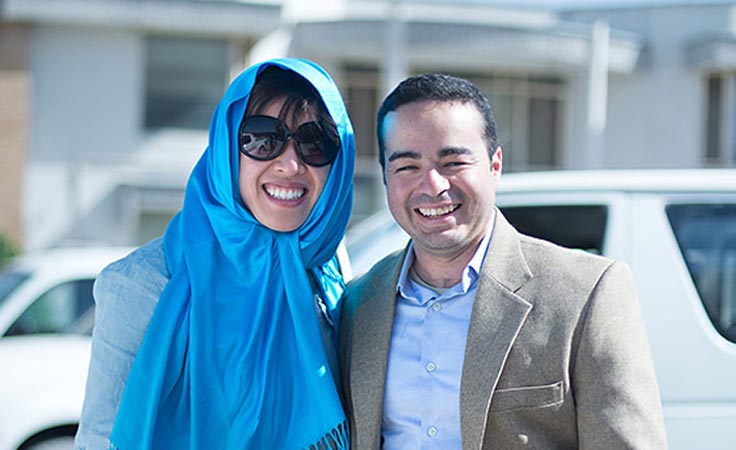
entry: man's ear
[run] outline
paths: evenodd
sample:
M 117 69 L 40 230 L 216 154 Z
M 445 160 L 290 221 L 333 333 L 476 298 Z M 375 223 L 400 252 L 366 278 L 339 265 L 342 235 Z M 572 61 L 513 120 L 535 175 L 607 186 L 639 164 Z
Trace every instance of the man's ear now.
M 491 162 L 491 170 L 495 176 L 500 176 L 502 171 L 502 149 L 499 145 L 495 151 L 492 157 Z

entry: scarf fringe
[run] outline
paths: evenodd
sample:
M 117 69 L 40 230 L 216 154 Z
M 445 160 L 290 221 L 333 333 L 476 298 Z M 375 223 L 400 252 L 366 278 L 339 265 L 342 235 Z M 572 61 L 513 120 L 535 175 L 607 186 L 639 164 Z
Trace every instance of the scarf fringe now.
M 319 439 L 318 442 L 302 449 L 303 450 L 349 450 L 350 436 L 347 421 L 343 421 L 343 422 Z

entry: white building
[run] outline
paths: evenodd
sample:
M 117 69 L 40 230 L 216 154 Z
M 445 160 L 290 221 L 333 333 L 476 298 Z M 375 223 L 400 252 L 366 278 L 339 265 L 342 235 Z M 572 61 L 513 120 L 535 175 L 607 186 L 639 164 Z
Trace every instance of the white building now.
M 0 98 L 12 98 L 12 106 L 0 106 L 0 203 L 0 228 L 30 249 L 83 239 L 135 245 L 161 233 L 170 216 L 180 207 L 186 175 L 205 146 L 209 116 L 230 78 L 250 62 L 273 56 L 298 56 L 316 60 L 335 77 L 348 103 L 355 128 L 358 147 L 356 220 L 383 206 L 383 193 L 376 158 L 374 131 L 376 107 L 389 88 L 408 74 L 430 71 L 452 72 L 473 80 L 488 94 L 496 113 L 507 171 L 573 168 L 731 167 L 736 165 L 733 74 L 736 69 L 736 5 L 732 2 L 685 4 L 675 1 L 661 6 L 622 6 L 609 8 L 549 10 L 540 8 L 499 6 L 499 2 L 336 0 L 317 2 L 278 1 L 134 0 L 5 0 L 0 2 Z

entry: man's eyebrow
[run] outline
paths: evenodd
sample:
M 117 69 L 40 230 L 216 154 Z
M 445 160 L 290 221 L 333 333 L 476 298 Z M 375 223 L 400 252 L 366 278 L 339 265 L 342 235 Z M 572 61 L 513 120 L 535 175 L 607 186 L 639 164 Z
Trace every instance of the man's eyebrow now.
M 441 149 L 436 153 L 438 153 L 438 157 L 442 157 L 454 155 L 461 155 L 468 154 L 472 153 L 470 149 L 463 147 L 449 147 Z
M 398 151 L 400 152 L 395 152 L 388 156 L 388 162 L 391 162 L 395 160 L 403 158 L 407 158 L 415 160 L 420 160 L 421 156 L 418 152 L 410 151 Z

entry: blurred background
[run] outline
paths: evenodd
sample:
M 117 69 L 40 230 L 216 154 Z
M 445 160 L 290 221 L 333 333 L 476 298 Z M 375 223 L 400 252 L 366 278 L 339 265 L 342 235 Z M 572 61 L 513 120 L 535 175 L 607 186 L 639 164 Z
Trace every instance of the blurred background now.
M 736 437 L 736 219 L 736 1 L 620 0 L 58 0 L 0 0 L 0 264 L 19 255 L 0 272 L 0 405 L 13 405 L 0 410 L 0 450 L 70 450 L 84 394 L 94 313 L 93 281 L 102 267 L 162 233 L 181 206 L 188 174 L 205 148 L 210 115 L 231 79 L 252 63 L 271 57 L 304 57 L 318 62 L 334 77 L 346 101 L 356 132 L 357 153 L 355 205 L 346 243 L 353 273 L 359 274 L 392 249 L 404 247 L 407 237 L 386 211 L 374 133 L 376 109 L 387 92 L 406 76 L 428 71 L 455 74 L 471 79 L 487 94 L 494 108 L 504 157 L 504 172 L 497 201 L 504 214 L 524 233 L 628 262 L 634 273 L 659 384 L 671 450 L 733 449 Z
M 353 224 L 385 207 L 374 134 L 376 108 L 385 94 L 406 75 L 437 70 L 468 77 L 486 92 L 496 110 L 506 172 L 554 169 L 730 167 L 736 165 L 734 79 L 736 64 L 736 5 L 732 2 L 659 0 L 516 1 L 240 0 L 0 0 L 0 237 L 0 249 L 4 254 L 85 242 L 135 246 L 160 235 L 181 204 L 187 175 L 206 144 L 209 116 L 231 78 L 254 61 L 277 56 L 305 57 L 320 63 L 334 76 L 347 102 L 356 131 L 358 154 Z

